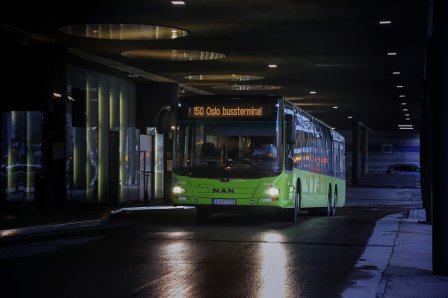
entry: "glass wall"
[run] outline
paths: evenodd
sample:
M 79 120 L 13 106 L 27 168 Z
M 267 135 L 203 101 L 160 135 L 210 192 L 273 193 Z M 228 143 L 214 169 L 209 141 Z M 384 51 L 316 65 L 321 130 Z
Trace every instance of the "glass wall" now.
M 135 87 L 133 83 L 118 78 L 72 66 L 70 66 L 68 75 L 70 103 L 68 109 L 69 117 L 73 120 L 68 124 L 70 137 L 68 155 L 68 200 L 113 203 L 139 199 L 139 165 L 139 132 L 135 126 Z
M 6 192 L 6 199 L 9 201 L 33 201 L 34 197 L 34 176 L 42 171 L 42 135 L 43 113 L 38 111 L 11 111 L 9 112 L 2 112 L 2 125 L 3 129 L 2 136 L 2 143 L 4 155 L 2 156 L 1 167 L 2 191 Z

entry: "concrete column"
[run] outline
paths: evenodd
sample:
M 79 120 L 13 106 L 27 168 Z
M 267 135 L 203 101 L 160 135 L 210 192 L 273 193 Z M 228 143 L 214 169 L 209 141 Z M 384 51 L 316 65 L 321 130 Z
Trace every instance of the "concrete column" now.
M 433 74 L 432 87 L 431 110 L 433 122 L 433 138 L 432 151 L 433 159 L 438 162 L 433 168 L 433 269 L 434 273 L 439 274 L 448 275 L 448 235 L 447 231 L 448 227 L 448 189 L 447 185 L 448 177 L 448 120 L 446 116 L 448 113 L 448 7 L 448 1 L 444 0 L 434 0 L 432 49 L 433 63 L 431 70 Z
M 427 99 L 423 99 L 421 119 L 420 147 L 421 180 L 421 187 L 423 206 L 426 212 L 426 218 L 427 222 L 432 222 L 432 173 L 433 169 L 432 148 L 432 141 L 431 116 L 430 111 L 427 103 Z
M 359 186 L 359 121 L 355 120 L 354 122 L 353 120 L 352 133 L 352 185 L 355 186 Z
M 368 132 L 367 127 L 363 126 L 361 128 L 361 140 L 362 138 L 361 147 L 361 173 L 362 175 L 366 175 L 367 173 L 367 169 L 368 165 L 367 160 L 368 162 Z
M 426 212 L 426 218 L 427 222 L 432 222 L 432 173 L 433 169 L 432 148 L 432 126 L 431 103 L 431 94 L 432 92 L 431 83 L 433 79 L 433 73 L 431 67 L 434 64 L 432 52 L 432 10 L 428 18 L 428 26 L 426 48 L 426 60 L 425 66 L 426 70 L 424 74 L 424 93 L 421 102 L 421 119 L 420 142 L 420 153 L 421 175 L 421 187 L 423 206 Z
M 149 127 L 154 127 L 156 124 L 156 119 L 159 112 L 164 105 L 175 105 L 178 94 L 178 83 L 145 82 L 136 85 L 136 126 L 143 132 Z M 171 184 L 172 174 L 171 167 L 173 159 L 173 138 L 172 133 L 164 133 L 163 138 L 164 145 L 163 152 L 164 159 L 163 188 L 163 199 L 164 203 L 169 204 L 171 203 Z M 154 183 L 151 187 L 156 187 Z
M 66 179 L 67 175 L 66 167 L 67 155 L 67 92 L 66 69 L 66 50 L 62 47 L 49 45 L 48 48 L 44 48 L 45 58 L 41 56 L 36 56 L 37 60 L 43 59 L 45 67 L 49 69 L 48 76 L 46 79 L 49 97 L 47 97 L 47 109 L 44 114 L 43 135 L 43 162 L 45 170 L 44 197 L 47 207 L 65 208 L 67 189 Z M 61 94 L 61 97 L 53 96 L 53 92 Z

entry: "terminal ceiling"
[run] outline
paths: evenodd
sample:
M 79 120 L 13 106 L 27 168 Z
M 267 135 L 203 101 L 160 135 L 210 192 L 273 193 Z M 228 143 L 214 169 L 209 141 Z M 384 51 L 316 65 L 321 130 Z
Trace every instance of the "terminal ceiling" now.
M 144 81 L 148 79 L 179 83 L 188 95 L 195 92 L 215 94 L 277 94 L 285 96 L 304 109 L 339 130 L 349 130 L 355 118 L 373 130 L 397 131 L 399 124 L 412 124 L 417 132 L 419 128 L 424 70 L 428 12 L 428 1 L 422 0 L 251 0 L 185 0 L 185 5 L 174 5 L 168 0 L 61 1 L 49 3 L 25 0 L 12 3 L 1 12 L 2 30 L 29 38 L 66 45 L 74 61 L 128 80 Z M 153 40 L 133 40 L 103 39 L 77 36 L 61 31 L 63 27 L 88 24 L 130 24 L 171 27 L 176 31 L 177 38 Z M 215 60 L 167 60 L 165 56 L 173 50 L 213 52 Z M 143 51 L 159 52 L 159 57 L 136 58 L 132 51 Z M 207 80 L 198 80 L 192 75 L 204 75 Z M 183 29 L 187 34 L 182 38 Z M 257 80 L 245 80 L 252 77 Z

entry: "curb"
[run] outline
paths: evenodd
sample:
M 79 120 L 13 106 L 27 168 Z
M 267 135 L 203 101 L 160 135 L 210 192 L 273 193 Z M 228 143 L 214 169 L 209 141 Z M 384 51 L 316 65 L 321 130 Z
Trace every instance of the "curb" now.
M 169 210 L 190 209 L 195 207 L 181 206 L 183 207 L 165 206 L 146 206 L 144 207 L 128 207 L 116 209 L 111 209 L 107 210 L 101 215 L 99 219 L 61 223 L 26 227 L 15 228 L 0 230 L 0 240 L 14 237 L 48 233 L 65 232 L 72 231 L 78 229 L 93 228 L 103 226 L 114 216 L 123 213 L 157 210 Z
M 87 228 L 98 227 L 103 225 L 105 221 L 101 219 L 97 220 L 92 220 L 72 222 L 44 225 L 27 227 L 8 229 L 4 230 L 0 230 L 0 239 L 11 238 L 9 237 L 25 236 L 35 234 L 40 234 L 53 232 L 70 231 L 77 229 L 83 228 Z
M 353 285 L 345 290 L 342 296 L 347 298 L 368 297 L 382 297 L 386 285 L 383 279 L 383 275 L 391 259 L 400 224 L 405 215 L 402 213 L 395 213 L 387 216 L 377 221 L 376 225 L 362 255 L 356 264 L 350 279 Z M 363 279 L 358 277 L 363 275 Z

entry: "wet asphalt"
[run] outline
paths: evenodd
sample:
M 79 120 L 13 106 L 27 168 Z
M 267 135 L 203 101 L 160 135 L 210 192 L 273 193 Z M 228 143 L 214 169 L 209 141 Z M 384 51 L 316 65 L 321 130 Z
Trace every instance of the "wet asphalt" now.
M 274 213 L 258 212 L 253 214 L 235 213 L 212 214 L 209 222 L 198 222 L 194 209 L 159 210 L 148 212 L 124 212 L 112 217 L 106 225 L 89 230 L 73 231 L 69 233 L 31 237 L 0 243 L 0 275 L 3 297 L 340 297 L 344 289 L 353 285 L 349 276 L 363 252 L 377 220 L 389 214 L 405 213 L 409 210 L 406 205 L 377 205 L 373 206 L 352 206 L 339 208 L 335 217 L 313 216 L 303 212 L 296 223 L 280 222 Z

